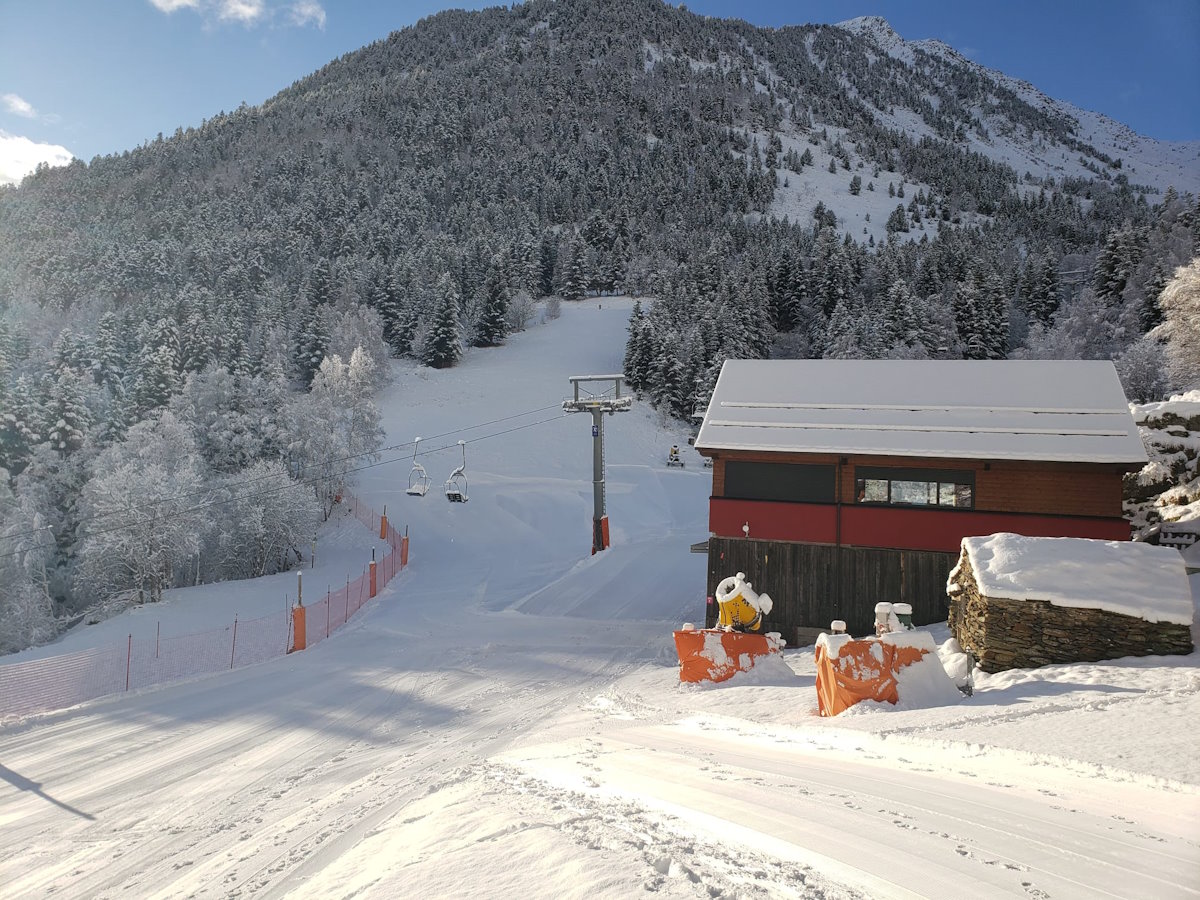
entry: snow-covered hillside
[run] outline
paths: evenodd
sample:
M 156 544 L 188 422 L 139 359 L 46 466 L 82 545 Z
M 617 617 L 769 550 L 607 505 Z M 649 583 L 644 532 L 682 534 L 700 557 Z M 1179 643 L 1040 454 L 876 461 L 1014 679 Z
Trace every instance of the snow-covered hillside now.
M 976 131 L 966 133 L 969 149 L 1010 166 L 1021 175 L 1028 172 L 1039 178 L 1095 178 L 1099 174 L 1111 178 L 1123 173 L 1132 185 L 1145 185 L 1162 192 L 1173 185 L 1178 192 L 1200 192 L 1200 141 L 1168 142 L 1141 136 L 1125 125 L 1099 113 L 1081 109 L 1069 103 L 1050 97 L 1031 84 L 974 62 L 940 40 L 905 41 L 880 16 L 863 16 L 840 23 L 836 26 L 874 41 L 882 51 L 912 67 L 920 63 L 914 49 L 979 75 L 1012 92 L 1020 100 L 1053 116 L 1072 121 L 1071 133 L 1076 140 L 1122 164 L 1117 170 L 1087 150 L 1069 148 L 1046 133 L 1024 133 L 1008 124 L 1002 116 L 980 115 L 987 137 Z M 907 109 L 876 112 L 891 127 L 904 128 L 911 136 L 934 135 L 933 130 Z
M 706 536 L 711 475 L 689 449 L 682 471 L 663 466 L 667 448 L 687 436 L 642 405 L 605 420 L 612 549 L 590 557 L 591 419 L 558 412 L 571 375 L 619 371 L 630 301 L 605 298 L 564 305 L 563 317 L 514 336 L 507 347 L 471 352 L 458 368 L 436 371 L 401 362 L 383 404 L 388 445 L 417 436 L 436 487 L 424 499 L 404 495 L 411 458 L 399 451 L 361 476 L 358 494 L 412 534 L 411 567 L 341 631 L 311 650 L 234 672 L 107 699 L 0 727 L 0 897 L 631 897 L 650 891 L 667 897 L 1194 897 L 1200 865 L 1200 779 L 1195 764 L 1200 682 L 1197 654 L 979 675 L 974 696 L 947 707 L 857 707 L 833 720 L 817 718 L 812 649 L 789 649 L 783 661 L 713 687 L 682 687 L 669 631 L 704 614 L 705 558 L 687 549 Z M 284 577 L 177 593 L 137 615 L 170 618 L 210 606 L 215 620 L 256 603 L 275 609 L 292 582 Z M 357 575 L 376 538 L 351 520 L 337 520 L 318 539 L 319 576 L 336 583 L 339 560 Z M 435 489 L 461 460 L 458 439 L 466 440 L 470 502 L 450 505 Z M 124 617 L 72 634 L 59 647 L 107 642 L 135 625 Z

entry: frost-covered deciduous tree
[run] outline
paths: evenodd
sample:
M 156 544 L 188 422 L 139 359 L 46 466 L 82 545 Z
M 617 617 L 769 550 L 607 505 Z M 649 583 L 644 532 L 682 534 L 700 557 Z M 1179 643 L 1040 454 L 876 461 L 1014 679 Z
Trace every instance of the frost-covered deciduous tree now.
M 1161 292 L 1159 302 L 1163 312 L 1167 337 L 1167 358 L 1173 378 L 1181 385 L 1188 385 L 1200 376 L 1200 256 L 1196 256 L 1188 265 L 1177 267 L 1172 279 Z
M 1132 402 L 1145 403 L 1160 399 L 1167 393 L 1169 386 L 1166 369 L 1164 348 L 1159 341 L 1149 336 L 1144 336 L 1132 344 L 1114 360 L 1126 397 Z
M 285 419 L 289 436 L 288 457 L 298 478 L 312 485 L 317 499 L 322 505 L 325 517 L 330 514 L 337 499 L 352 482 L 352 469 L 376 459 L 383 435 L 379 412 L 372 398 L 375 388 L 376 364 L 366 352 L 357 347 L 347 365 L 338 355 L 327 357 L 322 363 L 308 395 L 294 398 L 289 405 Z
M 126 593 L 140 602 L 161 600 L 164 590 L 184 582 L 200 546 L 199 532 L 204 518 L 192 510 L 206 500 L 203 467 L 190 429 L 168 410 L 157 417 L 131 427 L 124 440 L 100 453 L 92 466 L 92 476 L 83 489 L 82 510 L 79 590 L 92 597 Z
M 222 527 L 208 531 L 201 559 L 212 560 L 205 572 L 206 578 L 249 578 L 272 574 L 286 570 L 292 562 L 298 562 L 315 533 L 322 516 L 322 509 L 312 490 L 291 478 L 283 462 L 262 460 L 213 488 L 221 497 L 219 521 Z
M 50 594 L 50 572 L 55 550 L 55 541 L 43 516 L 30 502 L 18 500 L 8 487 L 8 473 L 0 468 L 0 545 L 3 549 L 0 559 L 0 653 L 14 652 L 50 639 L 57 631 L 53 600 Z

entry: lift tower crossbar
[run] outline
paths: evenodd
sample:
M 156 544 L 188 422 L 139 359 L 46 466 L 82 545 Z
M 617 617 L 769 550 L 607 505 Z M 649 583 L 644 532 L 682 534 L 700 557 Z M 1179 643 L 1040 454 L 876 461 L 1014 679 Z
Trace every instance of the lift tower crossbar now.
M 603 414 L 630 411 L 633 396 L 622 396 L 621 392 L 625 379 L 624 374 L 572 376 L 568 379 L 573 386 L 574 398 L 563 401 L 563 411 L 568 412 L 588 412 L 592 413 L 594 514 L 593 521 L 592 554 L 609 547 L 609 535 L 606 507 L 604 471 Z M 582 385 L 607 382 L 610 387 L 599 393 L 587 389 Z

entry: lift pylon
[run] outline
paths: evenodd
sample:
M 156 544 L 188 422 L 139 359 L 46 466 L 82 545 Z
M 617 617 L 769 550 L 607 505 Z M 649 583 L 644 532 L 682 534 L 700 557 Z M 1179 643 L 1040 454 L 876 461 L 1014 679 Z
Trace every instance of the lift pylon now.
M 574 398 L 563 401 L 563 411 L 568 412 L 588 412 L 592 413 L 594 509 L 592 547 L 592 554 L 609 547 L 609 533 L 606 508 L 604 469 L 603 414 L 630 411 L 633 397 L 620 394 L 625 380 L 624 374 L 602 375 L 570 376 L 569 381 L 573 384 Z M 610 387 L 598 394 L 581 386 L 593 383 L 610 383 Z

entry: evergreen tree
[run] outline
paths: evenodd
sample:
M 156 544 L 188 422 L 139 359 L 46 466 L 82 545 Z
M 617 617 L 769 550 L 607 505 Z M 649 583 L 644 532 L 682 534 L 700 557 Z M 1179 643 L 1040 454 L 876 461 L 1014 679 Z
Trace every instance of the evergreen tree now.
M 585 299 L 587 291 L 586 252 L 582 241 L 577 234 L 570 242 L 562 276 L 561 298 L 565 301 L 579 301 Z
M 47 427 L 46 438 L 55 452 L 64 457 L 81 449 L 91 423 L 91 415 L 85 403 L 82 380 L 71 368 L 63 367 L 59 371 L 51 388 L 45 412 Z
M 143 418 L 149 413 L 167 404 L 180 385 L 175 366 L 175 354 L 169 346 L 157 347 L 144 347 L 138 357 L 133 374 L 133 380 L 129 390 L 129 397 L 133 408 L 138 416 Z
M 504 270 L 504 260 L 498 254 L 493 257 L 485 279 L 483 304 L 475 328 L 474 346 L 481 347 L 495 346 L 502 343 L 507 333 L 507 321 L 506 317 L 509 301 L 509 293 Z
M 557 243 L 551 233 L 547 231 L 543 235 L 540 245 L 538 260 L 538 275 L 536 283 L 536 297 L 542 297 L 554 293 L 554 274 L 556 269 L 558 252 Z
M 298 331 L 295 339 L 293 360 L 298 377 L 306 387 L 310 385 L 329 349 L 329 334 L 326 316 L 326 307 L 319 303 L 311 302 L 304 305 Z
M 459 296 L 453 280 L 448 272 L 442 275 L 435 288 L 434 317 L 421 354 L 421 363 L 434 368 L 445 368 L 454 366 L 462 356 L 461 331 L 458 312 Z

